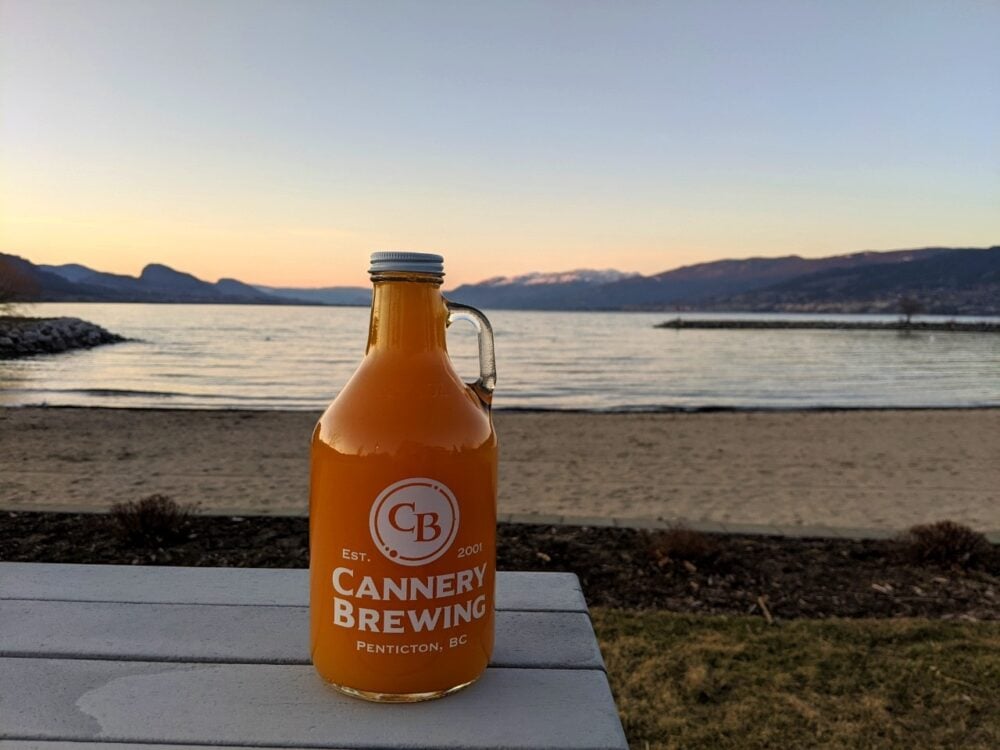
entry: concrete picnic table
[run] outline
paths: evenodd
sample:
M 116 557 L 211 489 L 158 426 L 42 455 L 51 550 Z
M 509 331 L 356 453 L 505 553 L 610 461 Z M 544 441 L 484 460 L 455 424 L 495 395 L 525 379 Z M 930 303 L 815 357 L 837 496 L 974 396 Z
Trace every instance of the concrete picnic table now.
M 474 686 L 443 699 L 419 704 L 372 704 L 344 696 L 324 684 L 308 662 L 308 572 L 304 570 L 0 563 L 0 745 L 6 750 L 119 750 L 123 743 L 142 748 L 222 747 L 345 748 L 585 748 L 596 750 L 628 748 L 577 578 L 569 573 L 499 573 L 497 579 L 496 648 L 489 670 Z

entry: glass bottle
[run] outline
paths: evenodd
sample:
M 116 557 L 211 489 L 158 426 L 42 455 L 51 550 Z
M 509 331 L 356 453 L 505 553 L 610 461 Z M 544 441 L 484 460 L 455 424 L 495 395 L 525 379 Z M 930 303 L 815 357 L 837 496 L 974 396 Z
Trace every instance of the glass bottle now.
M 374 701 L 413 702 L 442 696 L 469 685 L 485 671 L 493 648 L 497 463 L 497 440 L 490 415 L 495 375 L 492 328 L 481 311 L 445 300 L 441 293 L 444 260 L 438 255 L 380 251 L 372 255 L 370 273 L 374 286 L 367 351 L 360 366 L 318 422 L 312 438 L 310 501 L 310 600 L 312 661 L 323 679 L 343 692 Z M 446 326 L 458 319 L 470 320 L 479 331 L 480 379 L 467 385 L 455 372 L 446 349 Z

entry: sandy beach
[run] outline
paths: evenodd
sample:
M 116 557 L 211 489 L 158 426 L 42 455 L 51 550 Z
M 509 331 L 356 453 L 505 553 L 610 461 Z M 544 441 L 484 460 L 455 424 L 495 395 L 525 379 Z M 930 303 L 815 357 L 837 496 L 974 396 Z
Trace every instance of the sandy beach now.
M 501 444 L 499 513 L 653 520 L 896 529 L 947 518 L 989 531 L 1000 529 L 1000 410 L 959 410 L 623 414 L 498 412 L 495 417 Z M 316 413 L 280 412 L 23 408 L 0 410 L 0 507 L 7 509 L 104 509 L 115 503 L 162 492 L 181 502 L 199 502 L 203 512 L 283 514 L 305 514 L 308 494 L 308 443 Z

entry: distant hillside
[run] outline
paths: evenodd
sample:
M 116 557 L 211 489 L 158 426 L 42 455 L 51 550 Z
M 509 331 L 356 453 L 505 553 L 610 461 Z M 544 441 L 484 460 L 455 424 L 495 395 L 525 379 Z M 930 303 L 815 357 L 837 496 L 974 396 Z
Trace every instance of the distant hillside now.
M 0 270 L 9 269 L 8 275 L 18 278 L 19 298 L 41 301 L 222 303 L 231 304 L 273 304 L 370 305 L 371 288 L 361 287 L 290 288 L 253 285 L 232 278 L 224 278 L 214 283 L 205 281 L 194 276 L 157 263 L 147 264 L 138 277 L 99 271 L 77 263 L 58 265 L 37 265 L 17 256 L 0 253 Z
M 79 285 L 56 274 L 43 270 L 21 257 L 0 253 L 0 301 L 33 301 L 50 297 L 54 299 L 67 299 L 75 293 Z
M 0 262 L 7 268 L 16 269 L 24 287 L 31 290 L 25 297 L 38 301 L 91 302 L 176 302 L 199 303 L 285 304 L 290 301 L 272 296 L 234 279 L 223 279 L 213 284 L 161 264 L 148 264 L 138 277 L 101 272 L 79 264 L 69 264 L 57 266 L 36 265 L 20 257 L 0 253 Z
M 587 269 L 578 269 L 573 271 L 553 273 L 532 273 L 513 277 L 497 276 L 475 284 L 463 285 L 447 292 L 448 299 L 490 309 L 579 309 L 586 306 L 582 301 L 595 291 L 607 285 L 635 278 L 643 278 L 638 274 L 630 274 L 612 269 L 599 270 Z
M 992 280 L 997 248 L 981 249 L 931 247 L 883 252 L 872 251 L 813 259 L 794 256 L 719 261 L 688 266 L 650 276 L 615 273 L 619 278 L 583 275 L 561 282 L 556 273 L 551 284 L 538 284 L 532 275 L 510 279 L 492 279 L 458 288 L 448 295 L 456 300 L 491 309 L 644 310 L 678 310 L 873 312 L 896 311 L 900 296 L 917 297 L 927 313 L 952 314 L 1000 314 L 1000 297 Z
M 915 297 L 927 314 L 1000 315 L 1000 246 L 985 249 L 936 247 L 884 252 L 866 252 L 812 259 L 795 257 L 732 259 L 686 266 L 647 277 L 615 270 L 580 269 L 557 273 L 532 273 L 513 277 L 497 276 L 475 284 L 465 284 L 447 292 L 448 298 L 487 309 L 581 310 L 679 310 L 843 312 L 896 312 L 901 296 Z M 228 277 L 212 283 L 161 264 L 148 264 L 138 277 L 100 272 L 82 265 L 38 266 L 18 256 L 0 254 L 0 299 L 6 286 L 15 289 L 14 297 L 44 301 L 181 302 L 208 303 L 369 305 L 371 292 L 367 287 L 290 288 L 252 285 Z
M 792 256 L 719 261 L 683 267 L 652 276 L 627 279 L 597 290 L 591 301 L 596 306 L 611 308 L 664 308 L 670 306 L 698 305 L 708 301 L 728 298 L 733 295 L 787 281 L 808 274 L 836 268 L 863 268 L 870 265 L 907 263 L 915 259 L 931 256 L 946 250 L 939 248 L 882 252 L 867 252 L 813 259 Z
M 316 304 L 331 305 L 362 306 L 370 306 L 371 298 L 371 289 L 367 287 L 333 287 L 305 288 L 273 287 L 261 285 L 255 285 L 256 290 L 291 301 L 304 301 Z
M 908 296 L 918 301 L 925 312 L 946 315 L 1000 315 L 1000 245 L 986 249 L 955 249 L 918 256 L 906 263 L 878 263 L 857 267 L 839 267 L 807 274 L 753 291 L 717 300 L 713 305 L 721 309 L 802 311 L 807 312 L 896 312 L 900 297 Z

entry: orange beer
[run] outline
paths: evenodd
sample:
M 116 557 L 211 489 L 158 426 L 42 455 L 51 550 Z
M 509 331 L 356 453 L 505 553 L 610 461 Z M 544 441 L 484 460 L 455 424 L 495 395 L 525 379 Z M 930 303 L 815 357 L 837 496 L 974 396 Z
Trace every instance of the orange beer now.
M 494 613 L 497 441 L 490 414 L 494 376 L 492 332 L 485 317 L 475 309 L 445 301 L 440 291 L 444 271 L 441 256 L 415 253 L 374 253 L 370 270 L 374 285 L 368 344 L 361 365 L 316 425 L 312 440 L 310 505 L 311 659 L 322 678 L 343 692 L 376 701 L 415 701 L 438 697 L 468 685 L 483 673 L 491 656 L 494 636 Z M 465 384 L 454 371 L 446 347 L 446 326 L 455 318 L 470 319 L 479 329 L 481 375 L 474 384 Z

